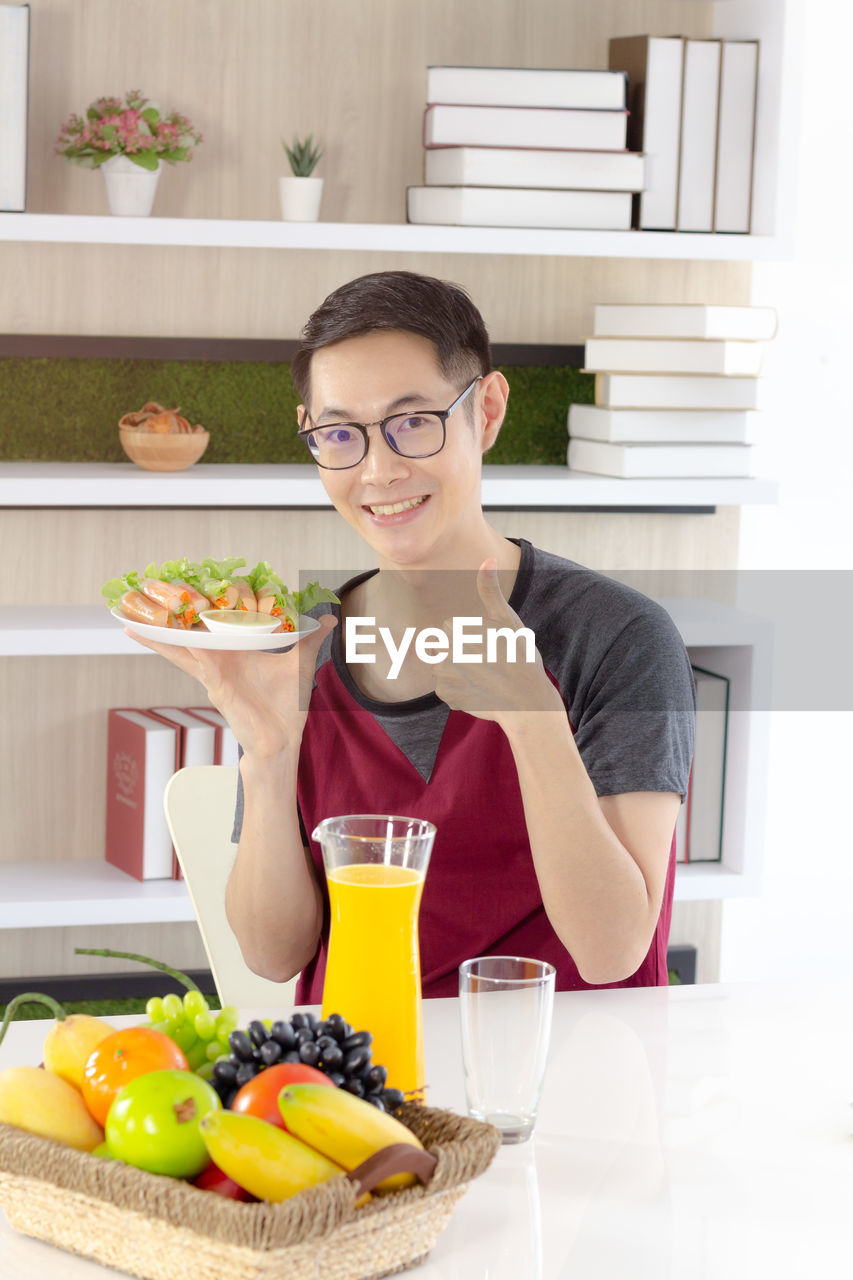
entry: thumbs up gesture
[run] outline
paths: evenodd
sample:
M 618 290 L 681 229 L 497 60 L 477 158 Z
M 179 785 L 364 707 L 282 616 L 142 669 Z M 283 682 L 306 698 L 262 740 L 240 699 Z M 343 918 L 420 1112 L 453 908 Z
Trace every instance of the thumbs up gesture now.
M 453 709 L 500 723 L 507 714 L 558 709 L 564 714 L 562 700 L 557 689 L 547 675 L 535 644 L 535 636 L 507 602 L 500 585 L 496 560 L 488 559 L 480 566 L 477 576 L 477 588 L 483 610 L 482 619 L 458 618 L 445 620 L 443 630 L 453 637 L 453 646 L 445 661 L 435 668 L 435 693 Z

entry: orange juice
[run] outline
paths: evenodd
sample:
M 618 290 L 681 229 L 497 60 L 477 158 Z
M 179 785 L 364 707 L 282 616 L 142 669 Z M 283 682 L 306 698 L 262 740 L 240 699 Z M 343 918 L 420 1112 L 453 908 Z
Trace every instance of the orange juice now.
M 417 918 L 424 881 L 423 871 L 394 865 L 361 863 L 341 866 L 327 872 L 331 911 L 331 929 L 322 1005 L 322 1017 L 338 1012 L 357 1030 L 369 1030 L 373 1033 L 372 1060 L 388 1069 L 387 1085 L 421 1097 L 425 1086 L 422 1025 L 420 961 L 418 945 Z

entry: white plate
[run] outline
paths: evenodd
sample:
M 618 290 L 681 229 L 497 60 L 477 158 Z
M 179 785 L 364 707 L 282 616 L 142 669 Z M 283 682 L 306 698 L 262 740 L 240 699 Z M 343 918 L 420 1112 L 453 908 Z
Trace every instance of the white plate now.
M 139 622 L 126 617 L 120 607 L 116 606 L 109 611 L 117 620 L 143 638 L 162 643 L 198 649 L 226 651 L 259 651 L 279 649 L 292 644 L 315 631 L 319 626 L 319 621 L 304 615 L 299 616 L 299 631 L 256 634 L 235 628 L 233 633 L 211 632 L 200 625 L 189 630 L 156 626 Z

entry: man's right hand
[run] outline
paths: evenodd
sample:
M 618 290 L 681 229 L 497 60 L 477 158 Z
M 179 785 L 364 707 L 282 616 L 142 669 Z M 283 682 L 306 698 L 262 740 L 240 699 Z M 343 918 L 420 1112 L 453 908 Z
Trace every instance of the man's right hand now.
M 331 613 L 320 616 L 318 629 L 295 643 L 286 653 L 208 650 L 160 643 L 146 639 L 126 628 L 124 632 L 138 643 L 152 650 L 200 682 L 204 687 L 212 704 L 226 719 L 245 755 L 261 760 L 298 750 L 305 722 L 319 648 L 336 624 L 336 619 Z M 287 634 L 282 633 L 281 640 L 286 644 Z

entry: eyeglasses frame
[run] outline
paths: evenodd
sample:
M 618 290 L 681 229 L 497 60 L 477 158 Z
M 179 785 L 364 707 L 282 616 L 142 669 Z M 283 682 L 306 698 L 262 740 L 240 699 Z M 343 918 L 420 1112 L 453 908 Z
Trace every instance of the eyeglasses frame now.
M 429 409 L 422 409 L 399 412 L 389 415 L 383 419 L 368 423 L 344 422 L 325 424 L 329 428 L 344 427 L 357 429 L 361 433 L 364 443 L 364 450 L 358 461 L 339 467 L 330 467 L 319 462 L 307 445 L 307 437 L 323 427 L 314 426 L 307 429 L 304 424 L 309 417 L 307 406 L 304 411 L 297 434 L 306 444 L 316 465 L 328 470 L 347 470 L 359 465 L 367 456 L 369 448 L 368 428 L 375 425 L 379 427 L 383 439 L 396 456 L 415 460 L 435 456 L 443 450 L 446 442 L 446 421 L 464 401 L 485 375 L 477 375 L 473 380 L 460 394 L 448 409 L 441 411 Z M 402 453 L 392 441 L 387 432 L 387 424 L 397 418 L 403 418 L 415 414 L 429 414 L 440 419 L 442 427 L 442 441 L 439 447 L 425 454 L 411 455 Z

